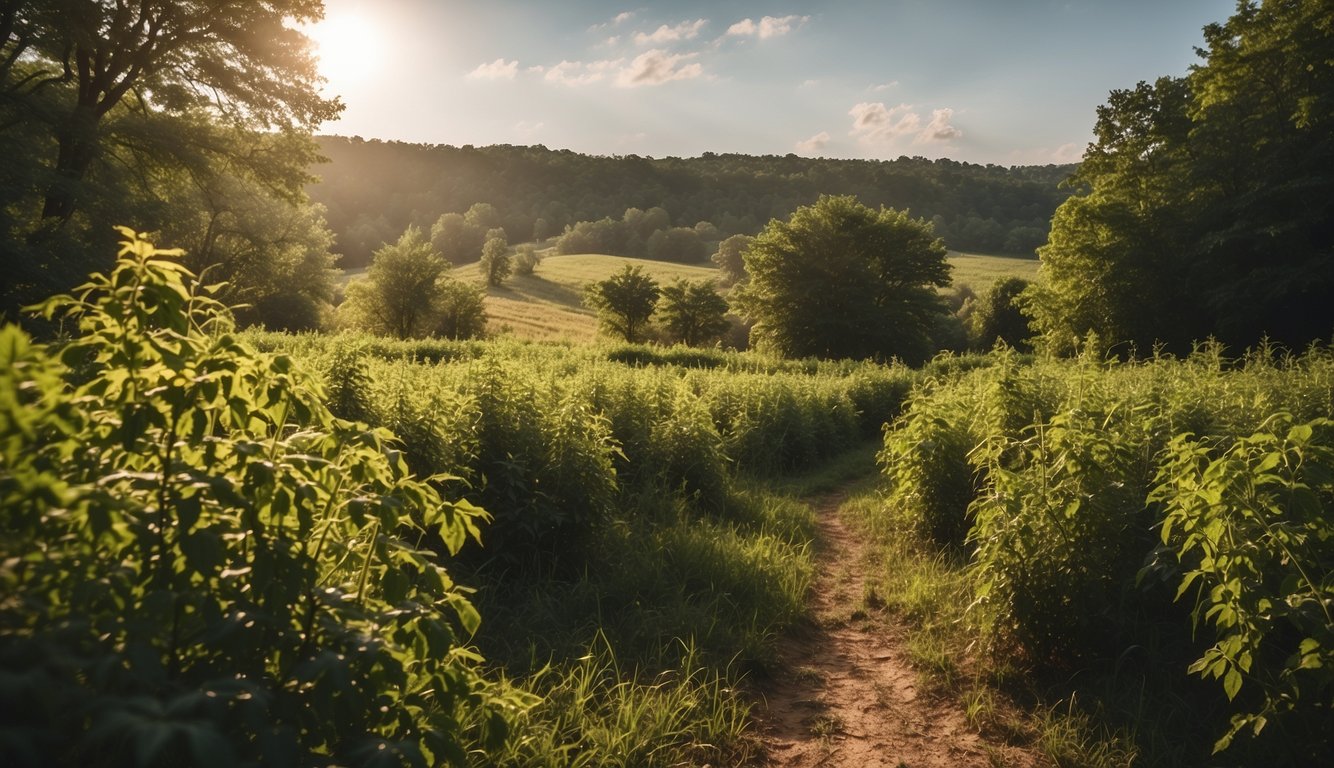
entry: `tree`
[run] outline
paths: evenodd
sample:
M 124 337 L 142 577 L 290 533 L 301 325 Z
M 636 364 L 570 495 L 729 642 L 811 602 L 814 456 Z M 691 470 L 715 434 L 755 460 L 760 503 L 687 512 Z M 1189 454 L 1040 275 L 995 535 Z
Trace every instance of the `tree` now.
M 725 317 L 728 307 L 726 300 L 718 293 L 712 280 L 690 281 L 680 279 L 662 288 L 659 309 L 662 325 L 672 339 L 688 346 L 697 346 L 716 340 L 728 329 L 728 323 Z
M 822 196 L 814 205 L 799 207 L 787 221 L 774 219 L 745 252 L 744 261 L 750 280 L 735 290 L 734 306 L 744 318 L 753 321 L 752 340 L 788 357 L 815 356 L 830 358 L 896 358 L 919 364 L 931 354 L 931 334 L 945 308 L 934 288 L 949 285 L 949 268 L 944 247 L 927 222 L 888 208 L 871 209 L 849 196 Z
M 526 243 L 517 246 L 514 258 L 514 269 L 516 274 L 523 275 L 531 275 L 534 271 L 536 267 L 541 261 L 541 256 L 537 251 L 534 245 L 530 243 Z
M 1029 304 L 1045 344 L 1057 351 L 1069 350 L 1073 340 L 1093 330 L 1103 339 L 1145 349 L 1160 341 L 1171 351 L 1188 351 L 1192 342 L 1210 336 L 1236 348 L 1254 344 L 1264 337 L 1296 347 L 1327 337 L 1334 326 L 1334 134 L 1334 82 L 1329 64 L 1334 35 L 1328 1 L 1241 2 L 1234 17 L 1205 28 L 1204 62 L 1180 79 L 1168 78 L 1113 93 L 1099 110 L 1095 136 L 1076 178 L 1083 190 L 1057 209 L 1048 245 L 1038 251 L 1044 264 Z
M 694 228 L 677 227 L 655 231 L 649 238 L 647 242 L 646 254 L 649 259 L 682 263 L 694 263 L 704 260 L 707 256 L 707 247 Z
M 472 205 L 464 215 L 466 223 L 483 231 L 501 227 L 501 216 L 495 207 L 489 203 L 479 202 Z
M 395 244 L 386 246 L 376 251 L 365 279 L 353 282 L 348 286 L 347 311 L 353 315 L 353 323 L 369 330 L 389 334 L 401 339 L 427 335 L 430 331 L 431 311 L 439 279 L 446 274 L 447 263 L 431 245 L 418 227 L 409 227 Z
M 432 244 L 440 254 L 452 264 L 461 265 L 480 258 L 484 241 L 484 230 L 468 221 L 463 215 L 456 213 L 445 213 L 440 216 L 432 226 L 430 237 Z
M 484 293 L 477 287 L 446 275 L 441 277 L 436 284 L 429 327 L 433 336 L 452 339 L 478 338 L 484 334 L 487 320 L 484 304 Z
M 1027 350 L 1029 346 L 1028 340 L 1032 333 L 1029 327 L 1029 319 L 1022 311 L 1018 299 L 1029 286 L 1029 281 L 1016 277 L 1008 277 L 997 282 L 979 299 L 973 302 L 972 311 L 967 320 L 974 348 L 989 349 L 999 340 L 1015 350 Z
M 154 107 L 172 115 L 205 110 L 234 125 L 307 131 L 336 116 L 342 108 L 337 99 L 327 99 L 319 94 L 319 78 L 308 40 L 298 25 L 318 21 L 324 9 L 318 0 L 272 0 L 249 3 L 213 1 L 186 3 L 163 0 L 38 3 L 13 0 L 6 3 L 0 21 L 22 22 L 18 33 L 7 35 L 4 42 L 8 69 L 20 54 L 35 67 L 20 82 L 66 86 L 71 98 L 48 114 L 55 141 L 54 179 L 46 191 L 41 218 L 63 220 L 72 216 L 79 204 L 78 187 L 98 158 L 104 121 L 129 101 L 137 109 L 147 109 L 144 96 L 149 93 Z
M 512 260 L 507 243 L 502 237 L 493 237 L 484 244 L 482 256 L 479 262 L 479 268 L 489 286 L 499 286 L 510 276 L 513 266 Z
M 733 235 L 720 242 L 717 252 L 711 257 L 713 262 L 718 266 L 721 276 L 721 285 L 728 286 L 744 281 L 746 277 L 743 254 L 750 245 L 754 238 L 748 235 Z
M 658 301 L 659 291 L 657 282 L 650 276 L 643 274 L 641 267 L 626 263 L 622 271 L 604 280 L 589 285 L 585 292 L 585 303 L 596 311 L 602 328 L 632 343 L 640 340 Z

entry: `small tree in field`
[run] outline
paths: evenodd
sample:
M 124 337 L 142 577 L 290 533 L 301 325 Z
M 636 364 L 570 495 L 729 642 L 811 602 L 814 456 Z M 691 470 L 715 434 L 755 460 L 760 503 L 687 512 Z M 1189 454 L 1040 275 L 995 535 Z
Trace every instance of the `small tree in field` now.
M 487 317 L 484 307 L 484 292 L 476 286 L 444 275 L 436 284 L 436 293 L 432 305 L 433 314 L 430 328 L 433 336 L 452 339 L 478 338 L 485 332 Z
M 734 304 L 745 318 L 754 322 L 752 340 L 788 357 L 817 356 L 828 358 L 899 358 L 911 364 L 923 361 L 933 352 L 932 332 L 946 308 L 935 289 L 949 284 L 950 265 L 945 260 L 946 250 L 928 222 L 891 209 L 871 209 L 850 196 L 823 196 L 813 205 L 800 207 L 787 221 L 773 220 L 743 255 L 749 280 L 734 292 Z
M 984 349 L 990 348 L 998 339 L 1015 349 L 1024 351 L 1030 348 L 1028 340 L 1032 333 L 1029 327 L 1029 318 L 1024 315 L 1017 300 L 1029 285 L 1028 281 L 1018 277 L 1009 277 L 995 283 L 977 302 L 975 309 L 968 321 L 975 346 Z
M 493 237 L 485 243 L 479 267 L 489 286 L 499 286 L 511 275 L 513 267 L 512 258 L 509 252 L 507 243 L 503 238 Z
M 738 234 L 729 237 L 720 242 L 717 252 L 711 257 L 713 262 L 717 265 L 721 276 L 721 284 L 726 287 L 746 280 L 746 275 L 743 254 L 749 247 L 754 238 L 748 235 Z
M 604 329 L 633 343 L 641 339 L 656 306 L 660 293 L 657 282 L 650 276 L 643 274 L 640 267 L 626 264 L 622 271 L 604 280 L 587 286 L 584 303 L 596 310 L 601 325 Z
M 419 228 L 409 227 L 395 244 L 386 246 L 375 252 L 372 263 L 364 280 L 355 281 L 349 285 L 345 311 L 352 316 L 355 325 L 380 333 L 386 333 L 402 339 L 426 334 L 437 281 L 446 271 L 448 265 Z
M 690 346 L 697 346 L 717 339 L 729 327 L 725 317 L 728 307 L 726 300 L 717 293 L 714 282 L 705 280 L 694 282 L 680 279 L 662 289 L 662 300 L 660 306 L 662 324 L 672 339 Z
M 522 275 L 531 275 L 534 271 L 536 267 L 541 261 L 541 257 L 534 246 L 528 242 L 517 246 L 513 261 L 515 274 Z

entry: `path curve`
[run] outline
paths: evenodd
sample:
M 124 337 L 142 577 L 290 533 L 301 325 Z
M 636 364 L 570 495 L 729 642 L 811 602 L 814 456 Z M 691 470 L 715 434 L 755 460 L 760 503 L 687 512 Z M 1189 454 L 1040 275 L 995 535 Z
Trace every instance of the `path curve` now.
M 859 608 L 865 601 L 869 554 L 865 545 L 839 518 L 838 509 L 849 494 L 844 489 L 813 500 L 818 522 L 817 575 L 810 599 L 812 621 L 799 625 L 780 640 L 775 676 L 761 688 L 757 709 L 765 765 L 793 768 L 881 768 L 985 768 L 998 765 L 1031 767 L 1038 763 L 1031 755 L 1012 747 L 989 743 L 970 726 L 958 702 L 923 690 L 903 646 L 906 630 L 871 601 L 870 613 Z

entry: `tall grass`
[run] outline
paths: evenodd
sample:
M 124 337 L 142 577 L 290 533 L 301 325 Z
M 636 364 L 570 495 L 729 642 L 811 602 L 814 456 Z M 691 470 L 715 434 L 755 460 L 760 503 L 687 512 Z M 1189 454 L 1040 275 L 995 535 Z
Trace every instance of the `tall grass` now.
M 1262 349 L 1235 360 L 1208 344 L 1189 358 L 1116 363 L 1093 358 L 1025 363 L 1007 352 L 994 355 L 990 367 L 955 370 L 927 379 L 886 438 L 881 458 L 892 493 L 882 516 L 941 551 L 967 584 L 966 616 L 952 612 L 1000 666 L 1015 665 L 1050 683 L 1049 694 L 1070 703 L 1075 695 L 1134 746 L 1108 750 L 1107 756 L 1138 752 L 1152 763 L 1193 764 L 1231 746 L 1227 758 L 1301 764 L 1326 749 L 1334 626 L 1320 616 L 1334 600 L 1334 528 L 1327 515 L 1334 503 L 1334 474 L 1324 470 L 1332 434 L 1319 425 L 1334 412 L 1334 355 L 1317 349 L 1297 358 Z
M 339 414 L 393 429 L 414 472 L 485 508 L 493 519 L 482 531 L 483 546 L 466 548 L 457 567 L 484 620 L 474 641 L 510 685 L 542 696 L 543 704 L 525 714 L 506 752 L 475 755 L 478 765 L 666 765 L 740 762 L 754 751 L 744 678 L 774 665 L 774 638 L 801 615 L 812 578 L 813 516 L 807 505 L 765 489 L 767 479 L 807 471 L 880 430 L 898 411 L 917 373 L 870 364 L 784 361 L 741 353 L 643 347 L 490 342 L 392 342 L 355 336 L 323 337 L 249 334 L 257 345 L 286 351 L 325 372 L 327 394 Z

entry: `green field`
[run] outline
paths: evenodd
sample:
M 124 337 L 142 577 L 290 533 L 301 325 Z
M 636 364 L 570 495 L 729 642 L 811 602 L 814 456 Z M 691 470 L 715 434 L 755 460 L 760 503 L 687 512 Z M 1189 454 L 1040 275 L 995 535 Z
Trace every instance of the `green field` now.
M 954 286 L 967 285 L 979 294 L 1001 279 L 1012 277 L 1017 277 L 1032 281 L 1036 279 L 1039 261 L 1035 258 L 976 254 L 951 251 L 946 260 L 954 267 L 951 275 Z
M 716 278 L 717 270 L 711 265 L 688 265 L 597 254 L 571 254 L 546 256 L 532 275 L 514 275 L 501 286 L 488 288 L 485 305 L 489 318 L 489 331 L 493 334 L 509 333 L 521 338 L 545 340 L 591 340 L 596 336 L 597 324 L 594 312 L 583 305 L 583 290 L 586 285 L 603 279 L 618 271 L 627 263 L 639 266 L 662 285 L 679 278 L 695 280 Z M 477 266 L 473 263 L 456 268 L 453 273 L 457 278 L 481 282 Z
M 488 331 L 491 335 L 506 334 L 525 339 L 588 341 L 596 337 L 597 322 L 594 312 L 583 305 L 583 290 L 586 285 L 610 276 L 627 263 L 639 266 L 662 285 L 682 277 L 690 280 L 715 279 L 718 271 L 711 262 L 690 265 L 599 254 L 547 255 L 532 275 L 512 276 L 502 286 L 488 288 L 485 304 L 489 319 Z M 967 285 L 980 294 L 1000 279 L 1015 276 L 1030 280 L 1036 279 L 1039 262 L 1033 258 L 951 252 L 946 259 L 953 267 L 953 285 Z M 456 278 L 480 284 L 481 278 L 476 262 L 456 267 L 452 273 Z M 365 269 L 345 270 L 340 279 L 343 285 L 365 276 Z

